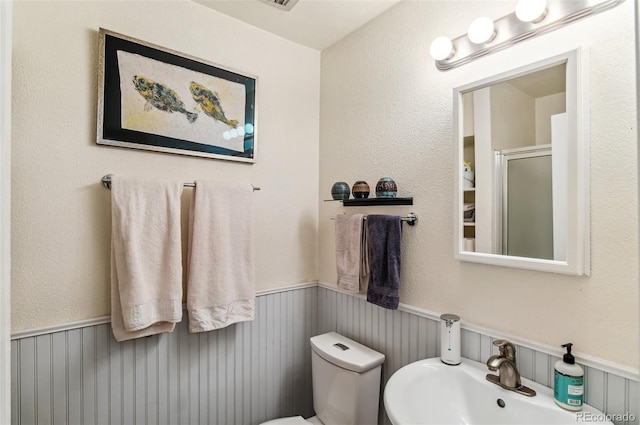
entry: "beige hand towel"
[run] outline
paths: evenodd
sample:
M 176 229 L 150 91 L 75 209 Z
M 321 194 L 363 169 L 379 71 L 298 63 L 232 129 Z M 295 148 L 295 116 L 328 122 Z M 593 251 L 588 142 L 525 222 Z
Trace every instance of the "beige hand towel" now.
M 348 215 L 344 214 L 338 214 L 335 221 L 336 259 L 338 282 L 338 287 L 349 292 L 359 293 L 366 289 L 367 285 L 369 271 L 366 250 L 367 245 L 364 239 L 366 234 L 363 230 L 364 214 L 358 214 Z
M 255 290 L 252 205 L 253 191 L 250 185 L 233 184 L 209 181 L 197 181 L 190 212 L 190 224 L 188 262 L 187 305 L 189 317 L 189 331 L 193 333 L 219 329 L 237 322 L 253 320 L 255 315 Z
M 112 175 L 112 243 L 111 266 L 111 306 L 113 334 L 116 340 L 120 341 L 172 331 L 182 317 L 182 274 L 180 216 L 181 196 L 183 184 L 175 182 L 149 181 Z

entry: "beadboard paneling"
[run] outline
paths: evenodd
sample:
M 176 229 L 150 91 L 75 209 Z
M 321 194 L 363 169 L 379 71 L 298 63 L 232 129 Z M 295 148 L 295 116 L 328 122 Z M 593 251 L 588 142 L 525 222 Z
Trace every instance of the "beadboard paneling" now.
M 435 320 L 405 311 L 384 309 L 366 302 L 362 297 L 354 296 L 321 286 L 318 289 L 318 327 L 319 333 L 335 331 L 385 354 L 386 358 L 383 367 L 383 385 L 396 370 L 412 362 L 425 358 L 438 357 L 440 353 L 439 322 Z M 591 367 L 585 367 L 585 402 L 608 414 L 623 414 L 628 412 L 636 417 L 634 421 L 613 421 L 617 424 L 637 424 L 640 413 L 638 402 L 639 383 L 635 380 L 629 379 Z M 519 371 L 523 377 L 549 387 L 553 387 L 553 365 L 560 358 L 517 344 L 517 360 Z M 490 355 L 497 354 L 497 348 L 492 344 L 494 337 L 466 329 L 461 329 L 461 353 L 463 357 L 484 363 Z M 390 424 L 386 414 L 381 413 L 379 424 Z M 380 411 L 384 413 L 384 406 L 381 400 Z
M 198 334 L 188 334 L 185 320 L 171 333 L 120 343 L 113 339 L 109 324 L 92 325 L 14 339 L 11 344 L 12 424 L 176 424 L 256 424 L 273 418 L 300 414 L 306 417 L 313 415 L 311 381 L 310 336 L 334 330 L 385 354 L 382 386 L 397 369 L 413 361 L 440 356 L 439 322 L 432 318 L 406 311 L 391 311 L 374 306 L 363 299 L 320 286 L 269 293 L 256 298 L 256 321 L 237 324 L 221 330 Z M 585 401 L 608 414 L 632 413 L 636 419 L 628 424 L 637 424 L 640 413 L 638 382 L 589 366 L 585 370 Z M 524 377 L 549 387 L 553 386 L 553 365 L 558 357 L 518 344 L 518 367 Z M 490 335 L 462 328 L 461 350 L 464 357 L 482 362 L 497 351 Z M 379 424 L 389 424 L 381 398 Z
M 190 335 L 186 319 L 178 324 L 174 332 L 120 343 L 114 340 L 108 323 L 18 339 L 11 342 L 12 364 L 12 424 L 222 424 L 255 424 L 278 417 L 295 415 L 312 416 L 311 367 L 309 338 L 317 333 L 317 287 L 309 287 L 256 297 L 256 321 L 235 324 L 220 330 Z

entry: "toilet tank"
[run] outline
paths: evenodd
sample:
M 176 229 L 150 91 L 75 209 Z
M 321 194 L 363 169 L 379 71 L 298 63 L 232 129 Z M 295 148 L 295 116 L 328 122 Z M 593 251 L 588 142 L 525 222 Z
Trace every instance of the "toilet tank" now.
M 384 355 L 334 332 L 311 337 L 312 357 L 312 373 L 314 408 L 317 415 L 325 425 L 376 425 L 378 421 L 381 370 L 381 366 L 385 359 Z

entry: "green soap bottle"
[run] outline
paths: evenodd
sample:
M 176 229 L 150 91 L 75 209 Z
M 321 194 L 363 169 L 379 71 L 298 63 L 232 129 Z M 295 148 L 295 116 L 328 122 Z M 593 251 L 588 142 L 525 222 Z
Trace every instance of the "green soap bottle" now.
M 572 343 L 566 343 L 561 346 L 568 351 L 563 355 L 563 359 L 556 362 L 554 366 L 554 400 L 556 404 L 565 409 L 573 411 L 577 411 L 581 410 L 583 405 L 584 385 L 584 372 L 581 366 L 575 363 L 575 359 L 571 352 Z

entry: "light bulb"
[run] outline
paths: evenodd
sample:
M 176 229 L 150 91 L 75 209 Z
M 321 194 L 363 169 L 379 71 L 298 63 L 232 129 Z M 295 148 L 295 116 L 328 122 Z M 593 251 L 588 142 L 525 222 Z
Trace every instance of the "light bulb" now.
M 440 36 L 433 40 L 430 47 L 430 53 L 431 57 L 435 60 L 443 60 L 448 59 L 452 57 L 454 52 L 453 47 L 452 40 L 445 36 Z
M 515 13 L 517 17 L 520 21 L 527 22 L 531 22 L 536 23 L 542 21 L 545 17 L 547 13 L 547 0 L 519 0 L 516 6 Z
M 470 25 L 468 29 L 468 37 L 471 42 L 475 44 L 484 44 L 492 41 L 495 36 L 495 27 L 493 22 L 490 18 L 486 17 L 479 17 L 474 20 Z

